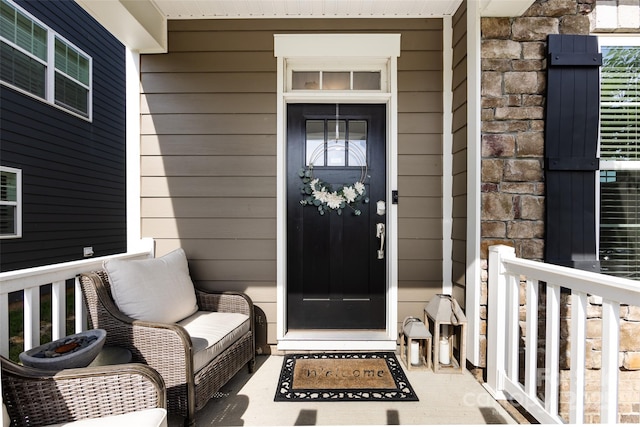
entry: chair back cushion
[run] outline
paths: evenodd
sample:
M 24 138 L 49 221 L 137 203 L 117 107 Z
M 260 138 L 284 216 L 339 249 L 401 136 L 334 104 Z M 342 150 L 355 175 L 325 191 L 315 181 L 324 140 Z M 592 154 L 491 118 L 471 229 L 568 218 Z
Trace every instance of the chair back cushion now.
M 193 283 L 189 275 L 187 259 L 184 250 L 179 248 L 159 258 L 140 260 L 122 260 L 112 259 L 104 262 L 104 268 L 109 278 L 113 299 L 119 309 L 125 314 L 135 319 L 163 323 L 175 323 L 195 313 L 198 309 Z

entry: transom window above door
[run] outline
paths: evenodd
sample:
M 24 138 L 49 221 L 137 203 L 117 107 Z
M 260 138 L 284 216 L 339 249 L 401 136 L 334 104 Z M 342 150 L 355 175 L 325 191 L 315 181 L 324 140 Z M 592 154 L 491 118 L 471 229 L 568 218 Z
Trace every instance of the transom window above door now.
M 382 86 L 381 79 L 382 75 L 381 71 L 300 71 L 292 70 L 292 76 L 291 89 L 295 91 L 300 90 L 316 90 L 367 91 L 380 91 Z

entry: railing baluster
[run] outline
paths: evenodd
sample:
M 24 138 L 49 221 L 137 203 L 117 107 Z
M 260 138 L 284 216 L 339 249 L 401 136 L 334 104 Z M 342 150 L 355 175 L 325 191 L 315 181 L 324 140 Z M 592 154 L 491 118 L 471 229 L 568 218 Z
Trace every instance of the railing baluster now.
M 605 424 L 613 424 L 618 422 L 618 399 L 619 341 L 620 319 L 620 304 L 603 298 L 602 307 L 602 353 L 601 386 L 601 416 L 600 423 Z
M 56 340 L 66 335 L 66 314 L 65 281 L 57 281 L 52 283 L 52 288 L 51 292 L 52 304 L 51 308 L 52 312 L 52 340 Z
M 538 344 L 538 309 L 539 287 L 538 283 L 528 279 L 526 286 L 526 313 L 526 321 L 525 366 L 525 380 L 524 385 L 525 393 L 531 397 L 537 396 L 538 375 L 537 368 Z
M 519 276 L 515 275 L 509 275 L 507 282 L 507 314 L 506 321 L 507 333 L 506 337 L 507 345 L 507 375 L 512 381 L 517 382 L 518 378 L 519 339 Z
M 32 287 L 24 290 L 24 349 L 25 351 L 37 346 L 40 345 L 40 287 Z
M 547 284 L 546 309 L 546 339 L 545 362 L 545 394 L 544 398 L 545 404 L 545 408 L 550 414 L 558 414 L 558 404 L 559 376 L 558 368 L 559 366 L 559 333 L 560 287 L 556 285 Z
M 571 360 L 570 373 L 570 395 L 569 422 L 572 424 L 582 424 L 584 420 L 585 377 L 586 316 L 587 308 L 587 294 L 573 290 L 571 298 L 571 315 L 570 344 L 571 348 L 570 353 Z
M 83 331 L 87 329 L 87 315 L 85 306 L 82 297 L 82 293 L 80 281 L 78 276 L 76 276 L 74 281 L 75 285 L 75 332 L 78 333 Z

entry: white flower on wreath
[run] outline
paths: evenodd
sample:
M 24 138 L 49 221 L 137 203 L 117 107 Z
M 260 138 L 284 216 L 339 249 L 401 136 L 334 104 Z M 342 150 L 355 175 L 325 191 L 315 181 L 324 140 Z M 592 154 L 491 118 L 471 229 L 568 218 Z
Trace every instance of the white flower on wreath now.
M 365 185 L 359 181 L 350 186 L 346 185 L 335 191 L 332 191 L 331 186 L 325 184 L 317 178 L 313 178 L 310 170 L 301 169 L 299 176 L 303 181 L 302 193 L 304 194 L 303 198 L 300 202 L 303 206 L 310 205 L 316 206 L 320 214 L 323 215 L 327 209 L 335 210 L 339 216 L 345 207 L 351 208 L 356 216 L 361 214 L 361 211 L 354 206 L 357 202 L 368 203 L 368 198 L 365 197 Z
M 347 203 L 352 203 L 356 198 L 358 194 L 357 193 L 356 189 L 353 187 L 344 187 L 343 191 L 344 199 L 345 197 Z

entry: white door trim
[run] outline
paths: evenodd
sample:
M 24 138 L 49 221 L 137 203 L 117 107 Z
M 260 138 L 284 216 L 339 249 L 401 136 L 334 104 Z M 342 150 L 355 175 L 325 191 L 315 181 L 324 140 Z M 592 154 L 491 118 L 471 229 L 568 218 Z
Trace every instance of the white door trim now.
M 400 34 L 288 34 L 274 36 L 274 53 L 277 59 L 277 271 L 277 337 L 279 350 L 395 350 L 397 338 L 398 292 L 398 249 L 397 238 L 398 220 L 397 205 L 391 204 L 391 192 L 397 188 L 397 58 L 400 54 Z M 385 331 L 287 331 L 286 306 L 287 291 L 286 276 L 286 197 L 286 107 L 288 103 L 366 103 L 387 105 L 387 247 L 387 325 Z M 379 91 L 358 92 L 354 91 L 287 91 L 287 61 L 294 61 L 299 65 L 307 59 L 316 65 L 319 57 L 325 58 L 324 64 L 329 64 L 334 69 L 342 64 L 347 69 L 364 64 L 386 64 L 387 84 Z

